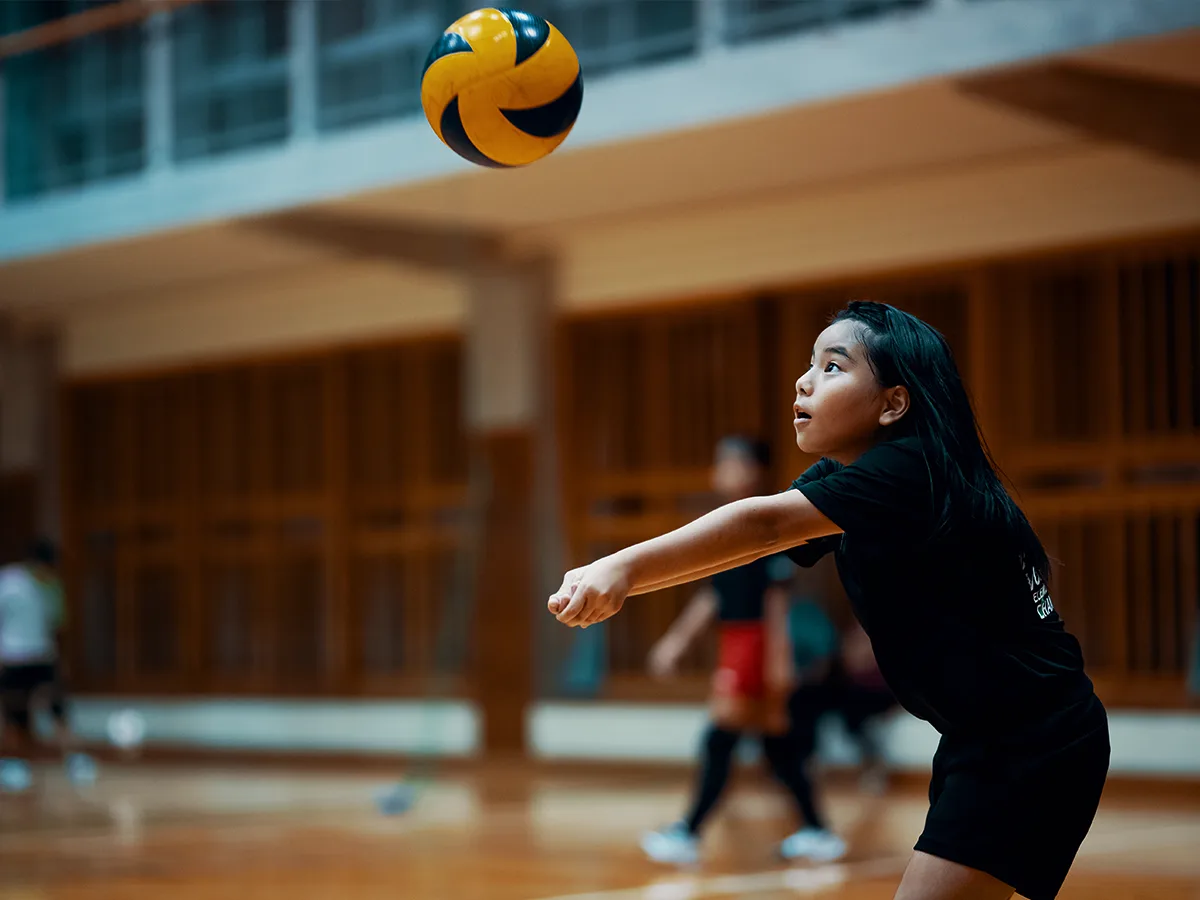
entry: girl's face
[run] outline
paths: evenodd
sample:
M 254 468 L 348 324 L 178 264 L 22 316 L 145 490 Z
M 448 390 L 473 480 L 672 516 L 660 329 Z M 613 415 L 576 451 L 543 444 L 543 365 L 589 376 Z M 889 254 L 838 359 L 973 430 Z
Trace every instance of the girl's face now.
M 878 440 L 880 429 L 899 421 L 909 407 L 909 393 L 903 386 L 884 387 L 879 384 L 868 362 L 866 348 L 861 339 L 861 324 L 842 319 L 827 327 L 816 340 L 810 367 L 796 382 L 796 399 L 793 408 L 797 445 L 805 453 L 829 457 L 848 466 Z

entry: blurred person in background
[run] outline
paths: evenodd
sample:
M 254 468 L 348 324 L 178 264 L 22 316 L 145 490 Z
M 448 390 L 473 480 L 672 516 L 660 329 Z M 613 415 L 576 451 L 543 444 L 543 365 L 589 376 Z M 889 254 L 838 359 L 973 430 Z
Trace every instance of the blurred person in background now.
M 845 843 L 825 827 L 824 819 L 816 807 L 803 756 L 788 721 L 787 699 L 795 681 L 788 620 L 789 586 L 795 567 L 786 557 L 776 554 L 716 575 L 697 594 L 649 654 L 649 668 L 658 678 L 674 674 L 681 659 L 714 620 L 719 624 L 719 654 L 710 697 L 710 723 L 701 745 L 699 778 L 685 819 L 643 836 L 642 849 L 653 861 L 685 865 L 698 860 L 701 829 L 719 802 L 730 777 L 735 751 L 744 731 L 759 734 L 766 765 L 793 798 L 804 826 L 781 844 L 780 853 L 790 859 L 833 860 L 845 854 Z M 713 473 L 713 489 L 726 504 L 765 491 L 770 462 L 769 449 L 764 443 L 734 435 L 718 442 Z
M 794 687 L 788 698 L 788 716 L 795 749 L 811 779 L 811 764 L 816 755 L 819 720 L 832 708 L 835 700 L 833 679 L 838 660 L 839 640 L 838 630 L 828 613 L 811 570 L 800 570 L 794 581 L 794 599 L 789 609 L 788 625 L 795 670 Z
M 0 568 L 0 700 L 4 727 L 0 745 L 0 789 L 19 793 L 33 784 L 28 758 L 34 738 L 34 710 L 40 700 L 47 703 L 54 723 L 56 743 L 63 757 L 68 776 L 75 783 L 87 783 L 95 779 L 95 764 L 88 756 L 72 751 L 73 740 L 67 719 L 59 636 L 66 619 L 62 585 L 56 571 L 57 555 L 54 545 L 45 539 L 36 542 L 24 562 Z
M 886 788 L 888 779 L 886 762 L 877 730 L 881 719 L 898 706 L 878 667 L 869 637 L 858 622 L 854 622 L 842 638 L 839 670 L 834 703 L 845 724 L 847 734 L 859 748 L 862 767 L 862 787 L 873 793 L 882 793 Z

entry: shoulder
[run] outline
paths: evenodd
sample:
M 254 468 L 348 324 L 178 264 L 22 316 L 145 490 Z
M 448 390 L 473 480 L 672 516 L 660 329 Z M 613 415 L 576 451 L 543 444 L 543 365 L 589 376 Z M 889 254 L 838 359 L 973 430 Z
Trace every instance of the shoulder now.
M 860 470 L 887 470 L 901 473 L 916 469 L 927 474 L 928 466 L 920 440 L 912 435 L 880 442 L 865 453 L 848 468 Z
M 820 479 L 796 486 L 819 510 L 846 533 L 885 531 L 896 536 L 924 533 L 934 520 L 935 492 L 930 470 L 918 438 L 901 437 L 880 442 L 849 465 L 839 468 Z
M 849 465 L 839 468 L 824 478 L 823 483 L 834 483 L 857 484 L 877 486 L 886 485 L 893 490 L 899 489 L 924 491 L 931 488 L 931 470 L 919 439 L 907 436 L 878 443 Z
M 797 489 L 805 484 L 817 481 L 841 469 L 841 465 L 834 460 L 823 457 L 803 472 L 791 485 L 791 489 Z

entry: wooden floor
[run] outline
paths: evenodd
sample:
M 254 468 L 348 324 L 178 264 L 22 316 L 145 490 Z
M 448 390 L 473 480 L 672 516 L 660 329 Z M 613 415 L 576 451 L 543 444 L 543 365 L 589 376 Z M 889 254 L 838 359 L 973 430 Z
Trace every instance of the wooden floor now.
M 636 845 L 639 832 L 677 817 L 687 785 L 682 774 L 546 774 L 522 770 L 434 773 L 411 812 L 391 819 L 375 812 L 372 796 L 386 781 L 379 772 L 133 764 L 106 767 L 98 785 L 80 794 L 53 769 L 42 769 L 37 790 L 23 796 L 0 795 L 0 900 L 44 900 L 64 898 L 119 900 L 383 900 L 560 900 L 698 900 L 712 896 L 773 900 L 817 896 L 831 900 L 883 900 L 889 898 L 924 816 L 924 796 L 916 786 L 878 797 L 862 795 L 850 785 L 826 791 L 834 823 L 852 842 L 852 856 L 839 865 L 785 867 L 772 860 L 773 845 L 787 828 L 786 809 L 766 786 L 742 781 L 707 836 L 705 864 L 692 873 L 665 869 L 642 860 Z M 1195 791 L 1149 797 L 1136 791 L 1111 792 L 1064 891 L 1061 900 L 1200 900 L 1200 801 Z

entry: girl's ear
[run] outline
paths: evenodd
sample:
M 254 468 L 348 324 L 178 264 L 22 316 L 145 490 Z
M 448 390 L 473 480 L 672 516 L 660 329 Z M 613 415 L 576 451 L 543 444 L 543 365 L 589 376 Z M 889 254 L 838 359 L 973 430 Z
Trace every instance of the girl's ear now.
M 907 413 L 910 407 L 911 399 L 907 388 L 901 385 L 885 389 L 883 393 L 884 405 L 878 420 L 880 426 L 888 426 L 896 423 Z

